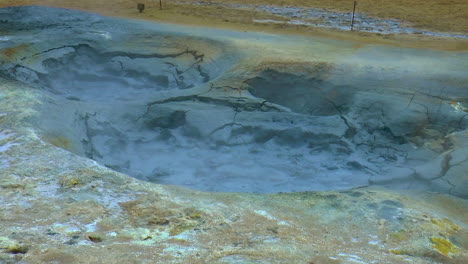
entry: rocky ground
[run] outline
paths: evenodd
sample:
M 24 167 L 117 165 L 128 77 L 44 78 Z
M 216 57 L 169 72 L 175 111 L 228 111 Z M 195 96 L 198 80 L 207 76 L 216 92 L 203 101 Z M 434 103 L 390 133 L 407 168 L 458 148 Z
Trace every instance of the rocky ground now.
M 2 210 L 0 216 L 0 260 L 9 263 L 380 263 L 462 263 L 467 261 L 466 173 L 468 169 L 466 53 L 404 48 L 360 43 L 316 37 L 290 36 L 157 24 L 109 18 L 68 10 L 27 7 L 0 9 L 0 97 L 0 181 Z

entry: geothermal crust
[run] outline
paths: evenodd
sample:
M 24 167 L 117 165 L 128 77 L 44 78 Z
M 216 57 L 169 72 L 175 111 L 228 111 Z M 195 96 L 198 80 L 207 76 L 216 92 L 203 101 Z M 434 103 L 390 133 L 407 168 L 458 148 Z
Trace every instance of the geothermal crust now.
M 322 39 L 183 27 L 102 17 L 77 11 L 39 7 L 0 8 L 0 100 L 0 198 L 4 209 L 0 214 L 0 260 L 7 262 L 39 263 L 50 261 L 61 263 L 155 263 L 413 263 L 460 263 L 467 259 L 467 199 L 468 144 L 467 135 L 468 81 L 463 70 L 467 68 L 467 53 L 409 49 L 373 45 L 357 46 L 353 43 Z

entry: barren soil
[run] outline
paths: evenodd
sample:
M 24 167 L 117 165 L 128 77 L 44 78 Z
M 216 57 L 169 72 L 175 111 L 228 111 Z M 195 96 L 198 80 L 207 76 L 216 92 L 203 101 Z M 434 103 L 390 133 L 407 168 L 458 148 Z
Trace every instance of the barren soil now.
M 292 25 L 269 23 L 254 23 L 253 19 L 273 19 L 272 15 L 253 9 L 257 5 L 270 5 L 286 7 L 312 7 L 341 12 L 351 12 L 353 5 L 353 0 L 258 0 L 253 1 L 241 0 L 225 0 L 203 1 L 204 5 L 196 5 L 199 1 L 193 0 L 163 1 L 163 10 L 159 10 L 159 1 L 151 0 L 83 0 L 79 1 L 63 0 L 0 0 L 0 7 L 24 5 L 42 5 L 75 9 L 88 11 L 106 15 L 142 19 L 162 22 L 227 28 L 239 30 L 258 31 L 293 34 L 317 35 L 335 38 L 352 40 L 364 43 L 382 43 L 401 46 L 429 48 L 452 50 L 468 50 L 468 39 L 444 38 L 414 34 L 378 34 L 363 32 L 346 32 L 330 29 L 322 29 L 297 25 Z M 357 12 L 373 17 L 399 20 L 403 25 L 423 30 L 430 30 L 436 32 L 452 33 L 466 35 L 468 31 L 468 1 L 464 0 L 396 0 L 392 1 L 380 0 L 359 0 L 357 8 Z M 252 9 L 246 8 L 240 10 L 223 4 L 231 4 L 252 5 Z M 147 4 L 144 12 L 140 14 L 136 8 L 137 1 Z

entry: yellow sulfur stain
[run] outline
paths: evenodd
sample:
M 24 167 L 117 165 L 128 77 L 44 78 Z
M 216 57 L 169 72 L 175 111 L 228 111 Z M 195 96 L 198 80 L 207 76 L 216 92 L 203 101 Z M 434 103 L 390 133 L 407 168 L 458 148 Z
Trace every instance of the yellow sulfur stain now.
M 390 253 L 397 255 L 405 255 L 405 253 L 403 251 L 395 249 L 390 249 L 390 251 L 389 249 Z
M 444 255 L 449 258 L 451 258 L 451 254 L 457 253 L 458 251 L 456 246 L 446 239 L 441 237 L 431 237 L 430 240 L 432 244 L 431 246 L 440 253 Z
M 446 231 L 452 233 L 457 231 L 461 228 L 459 226 L 450 220 L 446 218 L 440 219 L 432 219 L 431 217 L 431 222 L 437 225 L 442 228 Z
M 76 179 L 72 179 L 70 182 L 70 184 L 74 186 L 78 184 L 80 182 Z
M 407 238 L 407 236 L 406 232 L 402 230 L 403 231 L 395 232 L 391 233 L 390 236 L 392 238 L 396 240 L 403 240 Z
M 201 214 L 195 213 L 188 216 L 193 219 L 201 218 L 202 217 Z
M 79 184 L 80 184 L 79 180 L 70 176 L 64 176 L 59 179 L 59 183 L 62 187 L 71 188 L 75 187 Z

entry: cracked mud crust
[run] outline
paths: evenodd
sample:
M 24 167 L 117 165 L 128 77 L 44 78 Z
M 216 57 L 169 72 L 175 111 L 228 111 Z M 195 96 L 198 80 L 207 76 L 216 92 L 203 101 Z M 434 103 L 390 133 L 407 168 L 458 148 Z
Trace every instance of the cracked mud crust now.
M 0 259 L 7 263 L 41 263 L 46 262 L 69 263 L 112 263 L 116 261 L 142 263 L 166 262 L 171 263 L 281 263 L 286 261 L 296 263 L 347 263 L 351 261 L 387 263 L 458 263 L 466 261 L 467 251 L 463 237 L 466 232 L 466 217 L 460 213 L 467 209 L 466 201 L 447 196 L 413 192 L 405 195 L 376 188 L 360 188 L 349 191 L 320 193 L 306 192 L 267 195 L 210 193 L 198 192 L 180 188 L 143 183 L 99 166 L 41 141 L 29 132 L 11 132 L 8 139 L 17 141 L 17 145 L 7 150 L 10 166 L 2 172 L 1 188 L 3 209 L 1 213 Z M 29 159 L 28 168 L 24 168 L 22 159 Z M 48 163 L 48 160 L 60 161 L 60 166 Z
M 314 38 L 183 27 L 107 18 L 71 10 L 25 7 L 12 10 L 0 9 L 9 34 L 0 41 L 0 263 L 372 263 L 468 263 L 467 169 L 468 165 L 468 114 L 460 105 L 467 105 L 466 53 L 409 49 L 379 45 L 357 46 L 351 42 Z

